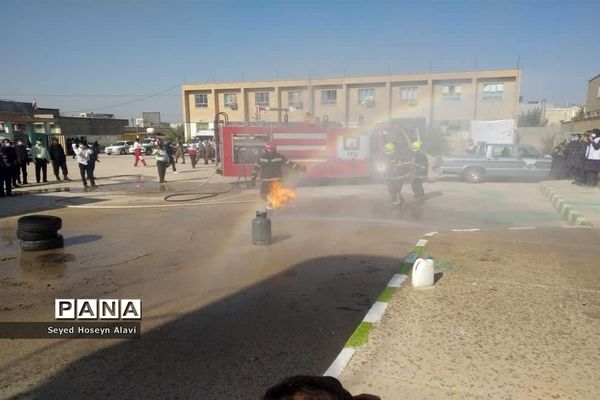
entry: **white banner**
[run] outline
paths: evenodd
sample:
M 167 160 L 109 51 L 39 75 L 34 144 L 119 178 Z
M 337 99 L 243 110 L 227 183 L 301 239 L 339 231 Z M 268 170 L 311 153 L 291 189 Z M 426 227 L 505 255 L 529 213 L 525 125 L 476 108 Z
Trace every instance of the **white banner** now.
M 510 119 L 508 120 L 503 120 L 487 121 L 475 120 L 471 121 L 471 137 L 475 143 L 484 142 L 494 144 L 513 144 L 515 140 L 515 119 Z

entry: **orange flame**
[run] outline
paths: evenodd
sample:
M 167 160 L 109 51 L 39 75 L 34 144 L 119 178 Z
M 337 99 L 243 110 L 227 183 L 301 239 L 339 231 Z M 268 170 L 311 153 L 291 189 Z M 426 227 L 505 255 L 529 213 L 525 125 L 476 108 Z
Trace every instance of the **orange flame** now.
M 296 194 L 293 190 L 282 187 L 281 183 L 276 181 L 271 184 L 271 189 L 269 194 L 267 198 L 269 205 L 273 208 L 280 208 L 287 202 L 296 198 Z

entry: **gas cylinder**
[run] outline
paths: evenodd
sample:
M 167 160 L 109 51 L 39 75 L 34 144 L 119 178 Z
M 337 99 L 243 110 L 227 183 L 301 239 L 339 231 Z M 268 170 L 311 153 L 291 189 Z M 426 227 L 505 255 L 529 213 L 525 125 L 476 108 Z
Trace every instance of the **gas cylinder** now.
M 431 256 L 426 259 L 420 257 L 414 262 L 412 270 L 412 286 L 416 288 L 432 286 L 434 283 L 434 262 Z
M 268 217 L 266 212 L 257 211 L 255 217 L 252 222 L 252 237 L 254 245 L 262 246 L 271 244 L 271 221 Z

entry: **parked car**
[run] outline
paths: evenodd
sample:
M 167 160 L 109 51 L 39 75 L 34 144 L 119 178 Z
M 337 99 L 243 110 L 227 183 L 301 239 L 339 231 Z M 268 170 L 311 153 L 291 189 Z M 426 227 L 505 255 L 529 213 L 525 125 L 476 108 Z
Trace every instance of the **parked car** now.
M 143 153 L 143 154 L 148 155 L 149 155 L 153 154 L 156 150 L 156 143 L 158 139 L 154 138 L 143 138 L 140 143 L 142 147 Z M 131 154 L 134 152 L 133 141 L 132 144 L 127 151 Z
M 473 154 L 450 155 L 442 157 L 441 170 L 443 174 L 452 174 L 461 176 L 464 181 L 471 183 L 477 183 L 492 177 L 543 179 L 549 177 L 552 161 L 550 156 L 545 156 L 532 145 L 524 144 L 481 144 Z
M 117 141 L 106 147 L 104 151 L 106 155 L 117 154 L 124 155 L 128 153 L 129 147 L 133 145 L 134 141 Z

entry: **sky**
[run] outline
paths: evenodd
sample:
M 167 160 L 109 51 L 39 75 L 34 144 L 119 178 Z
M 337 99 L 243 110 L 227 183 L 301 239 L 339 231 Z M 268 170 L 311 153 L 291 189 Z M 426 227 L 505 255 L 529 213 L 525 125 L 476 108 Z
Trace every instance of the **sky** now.
M 219 1 L 47 0 L 0 0 L 0 99 L 30 102 L 35 99 L 39 107 L 59 108 L 64 116 L 87 111 L 110 113 L 129 119 L 141 116 L 143 111 L 160 111 L 162 121 L 182 122 L 180 94 L 183 83 L 384 74 L 505 68 L 521 67 L 522 75 L 521 93 L 525 101 L 545 99 L 554 104 L 584 104 L 588 80 L 600 73 L 600 2 L 591 0 L 562 1 L 427 1 L 334 0 L 306 1 Z

